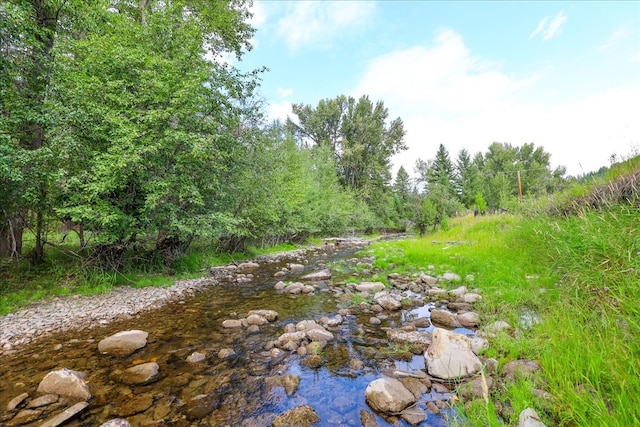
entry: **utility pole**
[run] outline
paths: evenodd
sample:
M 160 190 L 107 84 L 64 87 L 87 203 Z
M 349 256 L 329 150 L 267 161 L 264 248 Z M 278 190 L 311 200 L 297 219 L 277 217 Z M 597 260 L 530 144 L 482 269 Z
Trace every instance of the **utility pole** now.
M 517 173 L 518 185 L 519 199 L 521 204 L 523 199 L 522 190 L 522 185 L 520 172 L 518 169 Z

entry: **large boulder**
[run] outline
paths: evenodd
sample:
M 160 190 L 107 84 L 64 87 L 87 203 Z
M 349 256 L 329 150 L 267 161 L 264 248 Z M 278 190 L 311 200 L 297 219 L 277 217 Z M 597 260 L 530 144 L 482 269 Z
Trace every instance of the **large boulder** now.
M 130 330 L 119 332 L 102 340 L 98 344 L 98 349 L 102 354 L 121 355 L 129 355 L 147 344 L 148 333 L 140 330 Z
M 137 365 L 127 369 L 122 374 L 121 379 L 123 383 L 130 385 L 145 385 L 153 382 L 158 379 L 159 371 L 159 365 L 154 362 L 150 362 Z
M 453 380 L 469 376 L 479 372 L 482 367 L 481 361 L 472 351 L 468 338 L 464 335 L 443 329 L 436 328 L 432 335 L 432 342 L 424 354 L 427 370 L 429 374 L 438 378 L 449 380 Z
M 365 395 L 366 401 L 372 409 L 378 412 L 389 413 L 397 413 L 401 411 L 416 402 L 416 398 L 399 380 L 392 378 L 381 378 L 373 381 L 368 385 L 365 391 Z
M 55 394 L 79 399 L 87 401 L 92 398 L 88 386 L 84 380 L 85 374 L 64 368 L 62 369 L 50 372 L 44 377 L 37 388 L 37 392 L 44 394 Z

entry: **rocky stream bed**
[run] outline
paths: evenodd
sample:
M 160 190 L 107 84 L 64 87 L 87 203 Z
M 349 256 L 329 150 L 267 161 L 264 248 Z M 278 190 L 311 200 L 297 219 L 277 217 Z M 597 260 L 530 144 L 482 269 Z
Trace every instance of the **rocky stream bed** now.
M 168 288 L 120 288 L 105 295 L 56 299 L 32 305 L 18 312 L 0 318 L 0 426 L 221 426 L 444 426 L 454 421 L 464 424 L 455 407 L 475 399 L 488 399 L 491 389 L 520 376 L 534 376 L 540 368 L 532 361 L 516 360 L 498 368 L 498 361 L 481 356 L 495 333 L 518 334 L 506 321 L 483 324 L 483 316 L 474 310 L 474 304 L 482 298 L 471 277 L 462 278 L 452 272 L 435 275 L 432 267 L 410 275 L 387 274 L 387 285 L 369 278 L 385 273 L 373 267 L 373 259 L 354 255 L 366 242 L 338 240 L 319 248 L 265 257 L 249 262 L 211 269 L 209 277 L 178 282 Z M 533 409 L 521 412 L 519 426 L 543 427 Z

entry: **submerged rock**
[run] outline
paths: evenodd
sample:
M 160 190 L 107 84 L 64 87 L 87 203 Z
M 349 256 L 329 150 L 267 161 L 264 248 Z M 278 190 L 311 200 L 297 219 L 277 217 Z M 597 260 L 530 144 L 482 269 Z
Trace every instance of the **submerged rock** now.
M 456 379 L 466 377 L 474 374 L 480 371 L 482 364 L 476 355 L 472 352 L 470 343 L 466 336 L 453 332 L 438 328 L 433 331 L 432 342 L 424 354 L 426 366 L 430 375 L 443 379 Z
M 280 415 L 276 416 L 273 421 L 273 427 L 310 427 L 320 422 L 320 418 L 312 407 L 306 404 L 289 410 Z
M 86 402 L 79 402 L 72 406 L 64 410 L 64 411 L 53 418 L 46 421 L 39 426 L 41 427 L 55 427 L 59 426 L 77 414 L 81 412 L 90 405 Z
M 158 379 L 159 369 L 159 365 L 155 361 L 134 366 L 125 370 L 122 374 L 121 379 L 123 383 L 130 385 L 144 385 L 152 383 Z
M 119 332 L 102 340 L 98 344 L 98 349 L 102 354 L 121 355 L 129 355 L 147 344 L 148 333 L 140 330 L 130 330 Z

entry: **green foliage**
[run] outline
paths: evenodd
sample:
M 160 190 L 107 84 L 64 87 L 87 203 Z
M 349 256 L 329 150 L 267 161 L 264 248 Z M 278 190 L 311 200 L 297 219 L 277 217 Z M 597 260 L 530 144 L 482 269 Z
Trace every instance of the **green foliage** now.
M 366 95 L 357 99 L 341 95 L 334 99 L 322 99 L 316 108 L 309 105 L 293 104 L 293 111 L 298 117 L 298 123 L 288 119 L 287 125 L 293 132 L 301 146 L 327 147 L 334 158 L 340 182 L 344 188 L 352 191 L 358 199 L 366 203 L 369 208 L 377 217 L 377 226 L 386 226 L 391 225 L 395 209 L 389 186 L 391 179 L 390 170 L 390 159 L 393 155 L 406 148 L 403 140 L 405 133 L 402 120 L 398 118 L 387 124 L 388 111 L 380 101 L 373 104 Z

